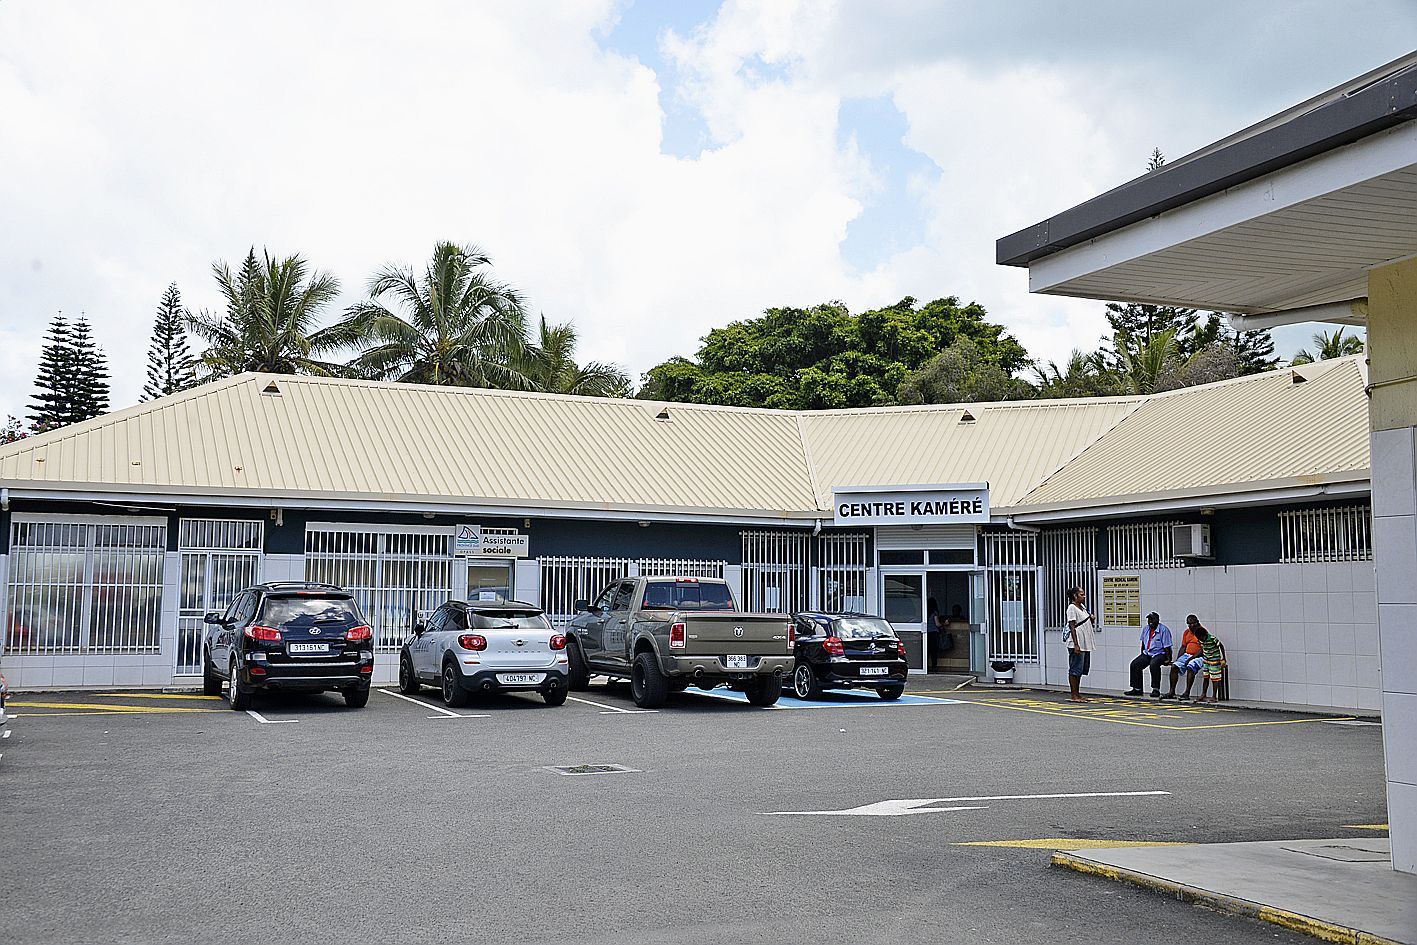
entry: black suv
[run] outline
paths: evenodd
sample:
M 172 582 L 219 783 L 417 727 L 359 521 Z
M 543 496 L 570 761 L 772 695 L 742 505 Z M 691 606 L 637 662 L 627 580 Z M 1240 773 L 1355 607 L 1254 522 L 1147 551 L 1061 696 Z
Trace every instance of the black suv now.
M 219 696 L 225 679 L 230 706 L 237 710 L 250 709 L 253 693 L 259 690 L 308 691 L 341 691 L 348 706 L 357 708 L 367 705 L 374 662 L 372 632 L 351 595 L 335 585 L 299 582 L 259 584 L 239 592 L 224 613 L 210 612 L 203 618 L 208 627 L 203 646 L 204 693 Z

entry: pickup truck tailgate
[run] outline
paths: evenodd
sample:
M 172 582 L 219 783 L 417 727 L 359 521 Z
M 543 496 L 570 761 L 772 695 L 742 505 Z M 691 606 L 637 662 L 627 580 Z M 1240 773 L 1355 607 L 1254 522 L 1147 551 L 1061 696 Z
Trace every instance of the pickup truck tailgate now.
M 682 618 L 686 625 L 686 642 L 685 655 L 743 654 L 748 655 L 784 655 L 790 653 L 787 642 L 790 623 L 788 616 L 722 613 L 718 614 L 685 614 Z

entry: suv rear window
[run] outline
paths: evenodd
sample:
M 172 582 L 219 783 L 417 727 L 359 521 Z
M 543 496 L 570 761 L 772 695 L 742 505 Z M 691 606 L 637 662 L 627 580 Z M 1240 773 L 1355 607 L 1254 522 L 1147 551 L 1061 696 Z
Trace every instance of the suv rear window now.
M 682 582 L 653 582 L 647 584 L 641 609 L 647 610 L 696 611 L 734 611 L 734 603 L 727 585 L 716 583 Z
M 259 619 L 261 623 L 278 628 L 329 624 L 346 627 L 358 625 L 362 622 L 353 600 L 346 596 L 299 595 L 293 596 L 267 597 L 263 603 Z
M 550 625 L 544 614 L 538 611 L 526 610 L 491 611 L 468 611 L 469 629 L 481 630 L 504 629 L 550 629 Z

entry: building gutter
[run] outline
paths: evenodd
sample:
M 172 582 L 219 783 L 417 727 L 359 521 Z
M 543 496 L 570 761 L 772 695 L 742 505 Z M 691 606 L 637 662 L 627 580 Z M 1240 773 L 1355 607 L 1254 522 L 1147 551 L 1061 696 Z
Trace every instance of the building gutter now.
M 1075 521 L 1163 514 L 1181 511 L 1198 511 L 1209 508 L 1280 504 L 1317 498 L 1368 497 L 1371 493 L 1371 482 L 1365 478 L 1360 480 L 1340 481 L 1264 489 L 1219 495 L 1157 498 L 1118 504 L 1061 508 L 1037 511 L 1015 510 L 1006 518 L 1012 528 L 1017 521 L 1027 524 L 1044 525 Z

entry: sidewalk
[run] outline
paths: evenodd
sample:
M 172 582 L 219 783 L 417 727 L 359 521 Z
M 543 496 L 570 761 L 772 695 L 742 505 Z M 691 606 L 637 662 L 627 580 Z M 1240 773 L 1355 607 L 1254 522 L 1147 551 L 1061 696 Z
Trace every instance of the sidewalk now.
M 1314 935 L 1327 941 L 1372 945 L 1417 945 L 1417 876 L 1392 871 L 1389 840 L 1382 838 L 1208 844 L 1184 846 L 1097 849 L 1053 855 L 1052 863 L 1061 867 L 1160 890 L 1183 899 Z
M 1341 716 L 1361 720 L 1380 721 L 1380 711 L 1373 709 L 1331 708 L 1241 699 L 1231 699 L 1216 704 L 1224 708 L 1245 709 L 1294 713 L 1310 715 Z M 1106 698 L 1141 704 L 1188 705 L 1193 703 L 1176 700 L 1160 700 L 1147 695 L 1139 697 L 1126 697 L 1118 690 L 1097 690 L 1084 687 L 1081 692 L 1084 698 Z M 994 691 L 1042 691 L 1058 693 L 1068 693 L 1067 686 L 1034 683 L 1026 684 L 997 684 L 984 680 L 976 679 L 971 688 Z

